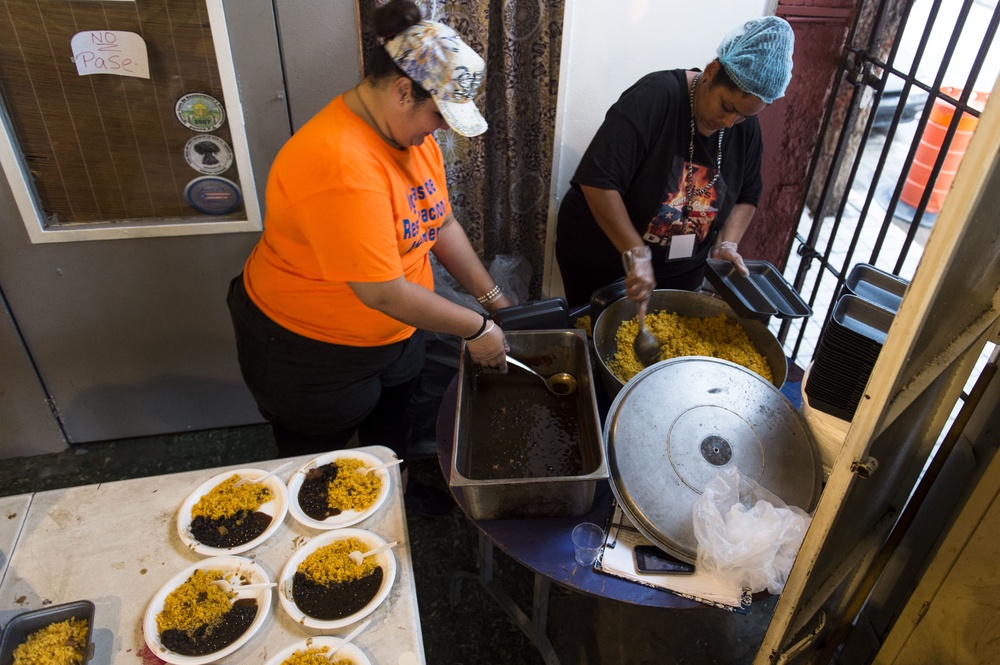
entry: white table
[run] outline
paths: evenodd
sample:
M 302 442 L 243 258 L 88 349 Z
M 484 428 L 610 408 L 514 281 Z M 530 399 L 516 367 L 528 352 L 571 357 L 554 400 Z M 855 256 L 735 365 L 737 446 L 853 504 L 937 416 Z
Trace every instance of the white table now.
M 213 476 L 228 469 L 247 468 L 274 469 L 286 459 L 49 491 L 0 499 L 4 529 L 0 531 L 0 549 L 16 543 L 0 587 L 0 625 L 22 611 L 88 598 L 96 604 L 93 665 L 159 662 L 145 644 L 142 632 L 143 616 L 152 597 L 173 576 L 204 558 L 187 548 L 176 532 L 177 510 L 192 491 Z M 388 541 L 396 541 L 397 576 L 388 598 L 369 616 L 372 625 L 353 641 L 375 665 L 396 665 L 400 662 L 425 662 L 398 465 L 389 468 L 393 492 L 377 512 L 354 527 L 370 530 Z M 275 595 L 265 624 L 252 639 L 219 663 L 264 663 L 281 650 L 312 635 L 329 634 L 343 636 L 355 626 L 326 632 L 303 627 L 288 616 Z M 275 582 L 288 558 L 309 539 L 324 532 L 302 526 L 289 514 L 275 533 L 263 544 L 241 555 L 256 561 Z M 379 446 L 358 449 L 388 461 L 394 458 L 390 449 Z M 310 457 L 301 457 L 276 475 L 286 481 Z M 23 522 L 11 538 L 6 517 L 14 511 Z

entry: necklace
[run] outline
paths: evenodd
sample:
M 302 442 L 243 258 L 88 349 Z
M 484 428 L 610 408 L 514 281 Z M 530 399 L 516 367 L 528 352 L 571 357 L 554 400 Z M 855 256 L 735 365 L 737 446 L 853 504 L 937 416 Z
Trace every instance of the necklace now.
M 717 155 L 716 160 L 716 171 L 711 181 L 704 187 L 694 190 L 694 174 L 695 170 L 694 159 L 694 141 L 696 130 L 694 103 L 695 88 L 701 73 L 697 73 L 694 77 L 689 93 L 689 99 L 691 107 L 690 136 L 688 160 L 686 165 L 685 202 L 682 210 L 684 219 L 688 219 L 692 211 L 692 206 L 695 198 L 708 192 L 716 184 L 721 172 L 721 163 L 722 145 L 725 128 L 719 130 Z
M 382 140 L 389 144 L 390 146 L 399 150 L 404 150 L 403 146 L 394 139 L 384 133 L 375 120 L 373 115 L 367 106 L 357 86 L 352 89 L 358 101 L 362 107 L 368 119 L 368 124 L 375 130 Z

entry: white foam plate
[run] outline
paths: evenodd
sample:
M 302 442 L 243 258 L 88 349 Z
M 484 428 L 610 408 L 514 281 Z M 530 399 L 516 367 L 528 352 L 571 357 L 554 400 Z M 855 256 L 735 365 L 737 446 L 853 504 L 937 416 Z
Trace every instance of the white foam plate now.
M 367 544 L 370 549 L 385 545 L 386 541 L 376 534 L 367 530 L 352 528 L 346 528 L 322 534 L 310 540 L 289 559 L 282 570 L 277 586 L 279 599 L 282 606 L 293 620 L 307 627 L 321 629 L 335 629 L 347 626 L 360 620 L 375 610 L 388 596 L 396 575 L 396 561 L 391 548 L 373 555 L 383 570 L 383 580 L 380 589 L 368 604 L 352 615 L 337 620 L 320 620 L 306 615 L 297 606 L 292 597 L 293 578 L 299 565 L 308 555 L 320 548 L 338 541 L 354 537 Z
M 289 511 L 295 520 L 308 527 L 321 530 L 335 529 L 354 525 L 362 521 L 377 511 L 387 498 L 390 491 L 390 476 L 388 470 L 384 468 L 372 471 L 382 479 L 381 489 L 374 503 L 367 509 L 363 511 L 347 510 L 321 521 L 313 519 L 304 513 L 298 502 L 298 494 L 307 473 L 310 469 L 328 464 L 342 458 L 360 459 L 367 466 L 371 467 L 385 463 L 380 459 L 371 454 L 355 450 L 348 449 L 329 452 L 310 460 L 293 474 L 288 482 Z
M 265 571 L 255 563 L 244 557 L 232 556 L 220 556 L 201 561 L 180 572 L 164 585 L 155 595 L 147 607 L 143 623 L 143 630 L 145 642 L 154 655 L 162 660 L 175 665 L 201 665 L 216 661 L 233 652 L 248 641 L 262 626 L 269 612 L 272 596 L 272 588 L 264 588 L 246 592 L 240 598 L 255 598 L 258 605 L 258 612 L 248 629 L 235 641 L 219 651 L 201 656 L 186 656 L 172 652 L 162 645 L 156 623 L 156 617 L 163 609 L 166 597 L 174 590 L 180 586 L 197 570 L 222 570 L 226 575 L 235 574 L 248 579 L 250 583 L 266 583 L 270 582 Z
M 344 641 L 340 638 L 329 636 L 318 636 L 305 639 L 283 650 L 267 661 L 266 665 L 281 665 L 285 659 L 289 658 L 297 651 L 303 651 L 313 648 L 319 648 L 326 646 L 332 649 L 338 646 Z M 334 654 L 337 660 L 349 660 L 355 665 L 371 665 L 371 662 L 363 652 L 353 644 L 348 644 Z
M 285 484 L 277 476 L 271 476 L 263 481 L 264 485 L 270 489 L 273 498 L 260 506 L 259 511 L 272 517 L 271 522 L 259 537 L 241 545 L 228 548 L 220 548 L 209 546 L 197 540 L 192 534 L 190 529 L 192 520 L 191 511 L 194 505 L 214 488 L 235 474 L 251 480 L 264 476 L 269 472 L 259 469 L 248 468 L 224 472 L 213 477 L 194 490 L 181 505 L 177 515 L 177 531 L 184 544 L 196 553 L 208 556 L 230 555 L 245 552 L 266 541 L 280 526 L 288 510 L 288 496 Z

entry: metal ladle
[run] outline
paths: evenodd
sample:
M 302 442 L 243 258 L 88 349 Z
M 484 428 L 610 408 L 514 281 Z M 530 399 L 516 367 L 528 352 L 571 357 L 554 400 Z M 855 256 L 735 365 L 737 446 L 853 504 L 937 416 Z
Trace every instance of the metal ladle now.
M 506 362 L 525 370 L 533 374 L 544 382 L 548 390 L 554 394 L 562 396 L 572 394 L 577 389 L 577 380 L 570 374 L 563 372 L 554 374 L 548 378 L 544 377 L 540 374 L 523 363 L 507 355 Z
M 638 326 L 638 331 L 633 343 L 633 349 L 636 357 L 643 366 L 649 366 L 659 361 L 661 357 L 661 350 L 660 345 L 656 338 L 644 325 L 644 317 L 639 315 L 639 308 L 636 304 L 636 319 Z M 622 261 L 626 276 L 631 272 L 634 265 L 634 259 L 630 250 L 622 253 Z

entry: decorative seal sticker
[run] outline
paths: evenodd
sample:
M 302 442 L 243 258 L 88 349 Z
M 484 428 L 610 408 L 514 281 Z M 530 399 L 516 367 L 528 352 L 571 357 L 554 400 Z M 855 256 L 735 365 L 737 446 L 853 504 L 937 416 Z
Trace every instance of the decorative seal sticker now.
M 215 175 L 223 173 L 231 167 L 233 160 L 233 153 L 231 148 L 224 140 L 212 135 L 199 135 L 191 138 L 185 146 L 184 155 L 188 164 L 198 172 L 209 175 Z
M 204 132 L 214 131 L 223 125 L 226 115 L 223 105 L 216 99 L 209 95 L 201 93 L 191 93 L 181 97 L 177 102 L 175 108 L 175 115 L 184 126 L 195 131 Z
M 222 215 L 230 213 L 239 208 L 242 200 L 241 193 L 237 185 L 228 179 L 216 176 L 203 176 L 190 181 L 185 189 L 184 194 L 189 205 L 200 213 L 212 215 Z

